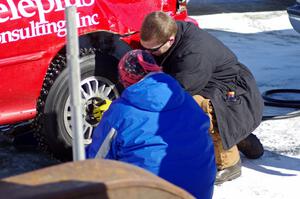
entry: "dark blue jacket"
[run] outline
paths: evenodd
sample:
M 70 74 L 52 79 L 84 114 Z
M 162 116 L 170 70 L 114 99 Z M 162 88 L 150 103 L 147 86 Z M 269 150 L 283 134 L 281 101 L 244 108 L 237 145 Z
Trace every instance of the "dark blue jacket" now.
M 99 125 L 95 130 L 92 143 L 87 149 L 87 154 L 88 158 L 93 158 L 97 157 L 118 160 L 136 165 L 153 173 L 188 191 L 198 198 L 205 199 L 212 199 L 213 187 L 216 171 L 213 146 L 212 141 L 208 132 L 209 124 L 209 119 L 190 95 L 183 90 L 177 81 L 167 74 L 161 73 L 155 73 L 147 76 L 142 80 L 124 90 L 121 97 L 114 101 L 104 115 Z

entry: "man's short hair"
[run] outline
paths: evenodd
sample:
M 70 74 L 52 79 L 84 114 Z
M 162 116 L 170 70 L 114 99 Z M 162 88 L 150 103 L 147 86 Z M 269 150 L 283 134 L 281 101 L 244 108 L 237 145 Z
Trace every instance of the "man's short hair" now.
M 174 19 L 165 13 L 160 11 L 156 11 L 158 12 L 153 12 L 147 15 L 144 20 L 142 25 L 140 34 L 141 40 L 145 41 L 149 41 L 155 39 L 160 43 L 166 42 L 172 35 L 176 35 L 177 31 L 177 25 Z

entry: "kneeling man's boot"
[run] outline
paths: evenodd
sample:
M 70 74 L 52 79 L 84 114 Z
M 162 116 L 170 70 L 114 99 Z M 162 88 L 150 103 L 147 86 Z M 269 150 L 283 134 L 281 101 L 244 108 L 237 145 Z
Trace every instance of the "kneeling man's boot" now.
M 237 178 L 241 176 L 241 161 L 239 160 L 236 164 L 227 168 L 221 169 L 223 170 L 218 170 L 217 174 L 216 175 L 215 185 L 219 185 L 227 181 L 230 181 Z
M 262 156 L 264 152 L 264 150 L 263 146 L 260 141 L 255 135 L 251 133 L 250 135 L 243 140 L 238 143 L 237 146 L 240 152 L 241 151 L 247 158 L 252 159 L 256 159 Z

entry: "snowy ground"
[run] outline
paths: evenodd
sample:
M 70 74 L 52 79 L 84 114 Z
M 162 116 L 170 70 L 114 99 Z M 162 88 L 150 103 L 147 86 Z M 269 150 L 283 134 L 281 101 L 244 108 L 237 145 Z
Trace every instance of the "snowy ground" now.
M 193 16 L 202 28 L 206 29 L 222 41 L 235 52 L 241 62 L 248 66 L 256 78 L 261 92 L 269 89 L 286 88 L 291 88 L 300 89 L 300 35 L 293 30 L 289 22 L 287 13 L 283 11 L 260 12 L 216 14 L 212 15 Z M 264 156 L 257 160 L 248 160 L 242 156 L 242 176 L 238 179 L 215 187 L 214 199 L 300 199 L 300 117 L 296 118 L 282 120 L 264 121 L 254 133 L 260 138 L 266 149 Z M 266 107 L 265 114 L 288 112 L 293 111 L 292 109 L 281 111 L 274 108 Z

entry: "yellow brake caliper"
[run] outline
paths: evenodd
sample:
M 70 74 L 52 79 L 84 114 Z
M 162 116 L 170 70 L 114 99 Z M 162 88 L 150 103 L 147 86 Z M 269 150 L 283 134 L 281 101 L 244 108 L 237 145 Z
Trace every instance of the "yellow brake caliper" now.
M 102 101 L 101 104 L 96 106 L 93 111 L 93 115 L 95 119 L 99 122 L 101 119 L 105 111 L 108 110 L 109 106 L 111 105 L 112 101 L 108 99 L 106 99 Z

